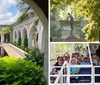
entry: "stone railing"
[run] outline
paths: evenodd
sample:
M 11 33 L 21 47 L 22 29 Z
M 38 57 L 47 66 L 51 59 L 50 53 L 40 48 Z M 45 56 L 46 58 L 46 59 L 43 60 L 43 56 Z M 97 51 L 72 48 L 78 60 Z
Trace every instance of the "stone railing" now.
M 30 54 L 23 50 L 15 46 L 10 43 L 9 44 L 11 48 L 12 48 L 21 55 L 24 57 L 22 58 L 25 58 L 25 54 L 31 55 Z

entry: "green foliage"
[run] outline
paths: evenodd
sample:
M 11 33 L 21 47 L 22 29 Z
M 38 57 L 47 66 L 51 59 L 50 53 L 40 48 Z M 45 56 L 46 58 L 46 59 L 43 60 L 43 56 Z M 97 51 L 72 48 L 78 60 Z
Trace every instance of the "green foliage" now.
M 20 23 L 27 19 L 28 17 L 27 11 L 26 11 L 22 13 L 18 18 L 16 22 L 16 23 Z
M 43 72 L 43 71 L 40 67 L 36 65 L 37 64 L 31 61 L 27 61 L 25 60 L 12 57 L 2 57 L 4 58 L 0 58 L 0 85 L 45 85 L 45 78 Z
M 2 34 L 7 34 L 12 31 L 12 27 L 10 26 L 6 26 L 8 27 L 3 27 L 1 31 Z
M 70 4 L 70 3 L 74 1 L 75 0 L 50 0 L 50 8 L 51 10 L 56 7 L 60 5 Z
M 23 0 L 19 2 L 16 6 L 22 8 L 25 3 L 24 4 Z
M 100 1 L 98 0 L 82 0 L 78 1 L 77 5 L 76 3 L 77 11 L 79 11 L 80 16 L 84 16 L 84 17 L 88 22 L 88 23 L 83 29 L 83 30 L 85 34 L 86 39 L 89 41 L 100 41 Z
M 12 42 L 10 43 L 16 46 L 18 44 L 16 42 Z
M 79 28 L 75 28 L 76 33 L 77 31 L 78 36 L 82 35 L 81 34 L 81 30 L 83 29 Z
M 29 49 L 25 48 L 25 52 L 26 51 Z
M 58 22 L 52 20 L 50 27 L 50 34 L 53 39 L 53 37 L 60 38 L 61 38 L 62 34 L 62 30 L 60 24 L 62 23 Z
M 94 41 L 100 41 L 100 29 L 99 29 L 92 25 L 96 25 L 94 24 L 88 24 L 83 28 L 83 32 L 86 33 L 85 36 L 86 40 L 91 41 L 89 42 Z
M 33 60 L 31 61 L 36 62 L 36 64 L 40 66 L 41 67 L 43 67 L 44 63 L 44 54 L 40 52 L 36 47 L 33 51 L 30 50 L 32 56 L 30 56 L 26 54 L 26 60 Z
M 30 7 L 24 3 L 24 1 L 23 0 L 19 2 L 16 6 L 17 7 L 21 8 L 20 9 L 21 14 L 18 18 L 16 22 L 16 23 L 20 23 L 27 19 L 28 19 L 28 14 L 27 13 L 30 9 Z
M 25 51 L 30 54 L 32 53 L 32 50 L 27 47 L 23 46 L 20 45 L 15 42 L 12 42 L 10 43 L 21 49 Z
M 18 41 L 18 45 L 21 45 L 21 37 L 19 37 Z
M 25 47 L 23 46 L 20 47 L 20 48 L 25 51 Z
M 84 48 L 88 47 L 87 46 L 87 44 L 79 43 L 75 43 L 74 45 L 74 49 L 75 51 L 79 51 L 79 53 L 83 54 L 84 52 Z
M 75 27 L 80 27 L 81 22 L 81 18 L 74 18 L 74 21 Z
M 26 47 L 28 47 L 28 38 L 26 37 L 25 36 L 23 46 Z
M 27 52 L 28 53 L 30 53 L 25 55 L 27 57 L 24 59 L 28 60 L 32 60 L 33 62 L 37 62 L 35 63 L 41 67 L 43 67 L 44 63 L 44 54 L 42 53 L 36 48 L 33 50 L 23 46 L 18 45 L 16 42 L 12 42 L 10 43 L 21 49 Z M 30 55 L 29 56 L 29 54 L 30 54 Z

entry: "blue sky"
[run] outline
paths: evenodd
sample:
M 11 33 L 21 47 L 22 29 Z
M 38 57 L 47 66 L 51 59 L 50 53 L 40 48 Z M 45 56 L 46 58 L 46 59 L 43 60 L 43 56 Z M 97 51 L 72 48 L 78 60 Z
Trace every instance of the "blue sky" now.
M 19 8 L 15 6 L 17 5 L 12 5 L 8 10 L 8 11 L 13 13 L 13 15 L 16 15 L 17 11 L 19 11 Z M 15 3 L 17 3 L 21 0 L 16 0 L 17 2 Z
M 16 7 L 16 4 L 22 0 L 0 0 L 0 25 L 9 24 L 11 24 L 15 22 L 18 17 L 19 15 L 20 17 L 20 10 L 19 12 L 20 8 Z

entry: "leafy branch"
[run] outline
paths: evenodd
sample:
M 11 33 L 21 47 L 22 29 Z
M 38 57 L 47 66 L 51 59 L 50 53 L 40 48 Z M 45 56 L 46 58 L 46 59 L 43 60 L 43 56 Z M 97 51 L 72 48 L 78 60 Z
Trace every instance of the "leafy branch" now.
M 12 27 L 10 26 L 6 26 L 8 27 L 3 27 L 1 31 L 1 34 L 7 34 L 12 31 Z

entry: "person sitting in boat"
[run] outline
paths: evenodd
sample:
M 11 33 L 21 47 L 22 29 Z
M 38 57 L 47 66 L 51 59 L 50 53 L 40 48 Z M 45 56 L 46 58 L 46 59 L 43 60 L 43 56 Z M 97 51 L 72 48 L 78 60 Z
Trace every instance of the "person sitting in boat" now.
M 55 66 L 62 66 L 63 64 L 63 57 L 58 56 L 60 57 L 57 58 L 57 62 L 53 65 Z M 58 74 L 61 68 L 61 67 L 57 68 L 55 68 L 52 70 L 52 74 Z
M 80 62 L 80 65 L 90 65 L 90 63 L 89 58 L 85 57 L 83 61 Z
M 72 74 L 79 74 L 80 70 L 80 68 L 76 67 L 71 67 L 70 71 L 71 73 Z M 72 75 L 71 79 L 72 84 L 73 83 L 78 82 L 78 78 L 80 77 L 73 77 Z M 72 65 L 77 65 L 78 63 L 77 64 L 77 59 L 73 58 L 72 57 L 71 64 Z

